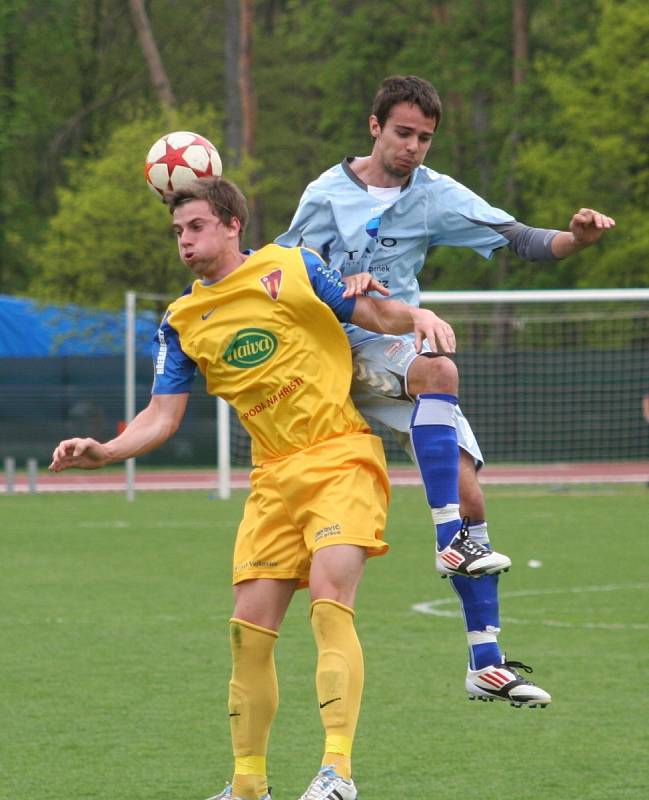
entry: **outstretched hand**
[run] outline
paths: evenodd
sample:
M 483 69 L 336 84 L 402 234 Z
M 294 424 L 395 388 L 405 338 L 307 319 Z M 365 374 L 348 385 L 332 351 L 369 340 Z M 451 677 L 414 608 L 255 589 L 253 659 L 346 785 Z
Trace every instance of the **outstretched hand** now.
M 53 452 L 52 459 L 49 470 L 57 473 L 70 468 L 77 468 L 90 470 L 100 468 L 109 462 L 108 456 L 104 445 L 91 438 L 74 438 L 60 442 Z
M 342 279 L 345 285 L 345 289 L 342 297 L 346 299 L 355 296 L 361 296 L 366 294 L 371 291 L 375 291 L 385 296 L 389 296 L 390 293 L 388 289 L 375 279 L 368 273 L 363 272 L 352 275 L 344 276 Z
M 586 246 L 597 242 L 605 231 L 615 226 L 615 220 L 593 209 L 581 208 L 572 218 L 569 225 L 569 229 L 577 243 L 582 246 Z

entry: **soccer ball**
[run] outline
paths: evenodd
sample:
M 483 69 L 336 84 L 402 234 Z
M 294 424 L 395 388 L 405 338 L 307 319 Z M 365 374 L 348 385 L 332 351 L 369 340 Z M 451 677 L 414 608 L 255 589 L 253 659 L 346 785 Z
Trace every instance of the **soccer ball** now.
M 182 131 L 169 133 L 156 141 L 149 151 L 145 163 L 145 176 L 149 188 L 159 196 L 163 196 L 165 192 L 182 188 L 197 178 L 222 175 L 222 164 L 218 151 L 206 138 L 191 132 Z

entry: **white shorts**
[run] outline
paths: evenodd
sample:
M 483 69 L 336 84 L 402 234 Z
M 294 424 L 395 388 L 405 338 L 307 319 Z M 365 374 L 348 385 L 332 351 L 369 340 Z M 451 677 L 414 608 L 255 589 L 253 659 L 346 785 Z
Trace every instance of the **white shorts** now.
M 410 366 L 418 354 L 415 349 L 413 333 L 400 336 L 374 336 L 352 348 L 353 368 L 353 378 L 351 392 L 355 405 L 364 416 L 377 420 L 389 428 L 404 435 L 397 437 L 404 448 L 411 455 L 408 437 L 414 401 L 408 392 L 407 375 Z M 478 468 L 484 464 L 484 458 L 468 421 L 458 405 L 456 411 L 456 427 L 459 446 L 473 457 Z M 428 343 L 424 341 L 423 352 L 431 352 Z

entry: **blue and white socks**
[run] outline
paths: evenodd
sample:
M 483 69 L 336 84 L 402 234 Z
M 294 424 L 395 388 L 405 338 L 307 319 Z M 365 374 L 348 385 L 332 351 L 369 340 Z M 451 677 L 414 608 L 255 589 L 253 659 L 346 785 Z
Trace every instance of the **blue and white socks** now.
M 423 394 L 418 396 L 411 420 L 411 443 L 425 488 L 436 531 L 437 550 L 441 551 L 449 544 L 461 527 L 462 522 L 459 513 L 459 455 L 455 418 L 456 396 L 447 394 Z M 484 575 L 478 579 L 459 576 L 452 577 L 451 582 L 460 600 L 466 627 L 471 668 L 475 670 L 501 662 L 501 656 L 497 641 L 499 629 L 498 576 Z M 469 525 L 470 538 L 489 548 L 486 522 Z
M 417 399 L 411 420 L 410 432 L 412 447 L 423 482 L 435 525 L 438 551 L 444 549 L 450 542 L 461 527 L 461 520 L 459 514 L 459 454 L 455 418 L 455 410 L 458 401 L 456 396 L 448 394 L 420 394 Z
M 501 653 L 497 639 L 500 627 L 498 591 L 498 575 L 484 575 L 477 579 L 460 576 L 451 576 L 450 581 L 460 601 L 467 633 L 470 667 L 474 670 L 501 663 Z M 469 526 L 469 534 L 472 539 L 486 547 L 490 547 L 486 522 L 480 522 Z

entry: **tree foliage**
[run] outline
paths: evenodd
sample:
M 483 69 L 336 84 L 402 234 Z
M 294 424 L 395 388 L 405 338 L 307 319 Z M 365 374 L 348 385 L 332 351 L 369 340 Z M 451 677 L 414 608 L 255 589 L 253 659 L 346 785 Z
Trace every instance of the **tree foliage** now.
M 169 119 L 166 113 L 157 116 L 147 113 L 118 128 L 94 157 L 69 163 L 70 184 L 58 190 L 58 210 L 50 220 L 45 239 L 30 248 L 30 256 L 37 269 L 37 276 L 30 288 L 31 294 L 44 299 L 66 300 L 103 307 L 122 306 L 125 290 L 130 289 L 151 293 L 177 293 L 191 278 L 179 260 L 168 211 L 162 200 L 146 187 L 143 171 L 144 158 L 151 144 L 168 129 Z M 220 128 L 220 120 L 213 111 L 198 111 L 188 106 L 177 110 L 173 125 L 203 132 L 209 137 Z M 243 162 L 233 177 L 247 192 L 251 165 Z
M 57 210 L 58 187 L 72 186 L 79 163 L 94 159 L 115 128 L 132 120 L 134 107 L 159 117 L 159 108 L 142 53 L 139 49 L 127 4 L 120 0 L 4 0 L 0 13 L 0 171 L 1 182 L 0 223 L 4 247 L 0 253 L 0 292 L 26 290 L 35 272 L 35 263 L 24 258 L 28 247 L 48 235 L 47 221 Z M 182 15 L 174 4 L 165 1 L 150 3 L 153 29 L 161 32 L 162 58 L 173 67 L 172 81 L 178 96 L 202 106 L 216 95 L 222 82 L 221 56 L 222 43 L 219 37 L 205 37 L 204 30 L 220 26 L 218 12 L 197 0 L 184 0 Z M 197 51 L 214 66 L 208 85 L 190 74 Z M 193 14 L 200 15 L 200 26 L 186 24 Z
M 520 167 L 526 180 L 528 202 L 540 224 L 555 225 L 566 224 L 570 214 L 583 205 L 604 209 L 617 220 L 618 231 L 599 243 L 597 257 L 588 251 L 566 263 L 561 273 L 564 284 L 583 286 L 632 286 L 649 285 L 649 220 L 646 213 L 649 206 L 649 150 L 646 145 L 649 121 L 649 13 L 643 0 L 600 0 L 598 22 L 592 40 L 566 64 L 560 65 L 551 54 L 538 61 L 538 81 L 550 101 L 546 126 L 528 141 L 521 157 Z
M 235 94 L 225 80 L 227 2 L 147 0 L 148 23 L 178 108 L 176 117 L 164 116 L 126 4 L 123 0 L 4 0 L 0 14 L 0 291 L 118 304 L 125 286 L 153 292 L 184 280 L 172 243 L 165 238 L 166 214 L 146 191 L 141 176 L 143 154 L 156 136 L 173 129 L 199 129 L 221 149 L 227 176 L 239 178 L 255 198 L 262 238 L 270 239 L 286 228 L 305 184 L 346 155 L 365 155 L 371 146 L 366 123 L 374 90 L 387 74 L 416 72 L 437 85 L 445 111 L 427 163 L 532 225 L 564 228 L 579 206 L 600 207 L 618 220 L 618 230 L 596 248 L 560 263 L 531 265 L 516 259 L 488 263 L 469 250 L 440 248 L 430 256 L 422 277 L 424 285 L 445 288 L 648 285 L 649 224 L 646 220 L 649 180 L 646 148 L 649 8 L 642 0 L 594 0 L 587 15 L 567 13 L 565 2 L 544 0 L 256 0 L 250 67 L 258 107 L 254 153 L 237 171 L 225 145 L 227 99 Z M 522 31 L 512 23 L 515 6 L 529 24 L 524 32 L 528 55 L 522 80 L 515 81 L 514 43 Z

